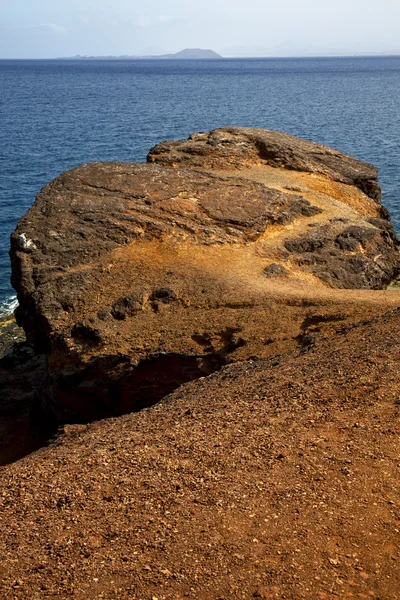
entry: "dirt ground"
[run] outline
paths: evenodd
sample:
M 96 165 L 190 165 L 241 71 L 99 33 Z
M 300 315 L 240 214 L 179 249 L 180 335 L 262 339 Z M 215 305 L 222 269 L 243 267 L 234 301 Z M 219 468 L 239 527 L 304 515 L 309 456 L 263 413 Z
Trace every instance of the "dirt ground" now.
M 399 310 L 395 310 L 361 325 L 348 327 L 306 349 L 275 357 L 228 366 L 220 372 L 184 386 L 152 408 L 133 414 L 85 425 L 66 426 L 48 447 L 0 470 L 0 596 L 3 600 L 20 599 L 136 600 L 262 598 L 326 600 L 332 598 L 398 600 L 400 587 L 400 439 Z

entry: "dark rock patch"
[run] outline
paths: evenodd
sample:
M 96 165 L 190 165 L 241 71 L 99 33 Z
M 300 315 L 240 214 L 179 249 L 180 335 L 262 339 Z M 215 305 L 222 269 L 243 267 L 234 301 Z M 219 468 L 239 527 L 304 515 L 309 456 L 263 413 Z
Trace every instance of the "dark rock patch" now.
M 82 322 L 78 322 L 73 326 L 71 330 L 71 334 L 72 338 L 84 343 L 91 345 L 95 345 L 99 344 L 103 341 L 101 333 L 99 329 L 92 326 L 88 324 Z
M 328 243 L 328 239 L 324 237 L 310 236 L 303 236 L 298 238 L 293 239 L 289 239 L 285 241 L 285 248 L 290 252 L 301 254 L 304 253 L 313 253 L 320 250 L 325 247 Z
M 308 270 L 330 286 L 347 289 L 379 289 L 389 284 L 400 273 L 400 262 L 399 243 L 390 225 L 387 230 L 380 218 L 373 222 L 380 226 L 368 227 L 360 225 L 353 225 L 341 228 L 348 223 L 337 219 L 329 224 L 322 224 L 312 229 L 308 234 L 285 241 L 285 248 L 296 256 L 296 261 L 299 266 Z
M 309 217 L 314 216 L 323 212 L 319 207 L 314 206 L 307 200 L 301 197 L 293 196 L 292 201 L 287 209 L 282 211 L 275 220 L 275 224 L 286 225 L 292 223 L 295 219 L 301 216 Z
M 149 300 L 154 311 L 160 310 L 160 307 L 164 305 L 168 305 L 177 300 L 176 294 L 170 287 L 161 288 L 153 291 L 149 298 Z
M 118 320 L 123 320 L 143 310 L 147 295 L 145 291 L 139 291 L 127 296 L 122 297 L 115 302 L 112 308 L 111 313 L 114 318 Z
M 364 250 L 368 244 L 377 234 L 376 230 L 369 228 L 365 228 L 357 226 L 351 226 L 338 235 L 335 242 L 342 250 L 354 252 L 361 246 Z
M 285 278 L 289 276 L 289 274 L 287 270 L 284 266 L 281 265 L 276 263 L 272 263 L 272 264 L 266 267 L 263 271 L 264 276 L 269 277 L 267 278 L 281 277 L 285 277 Z

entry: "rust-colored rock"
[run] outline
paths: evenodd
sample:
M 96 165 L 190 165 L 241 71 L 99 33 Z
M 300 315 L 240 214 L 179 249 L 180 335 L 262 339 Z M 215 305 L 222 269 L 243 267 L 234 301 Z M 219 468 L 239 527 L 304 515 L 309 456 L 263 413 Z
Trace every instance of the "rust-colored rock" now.
M 330 149 L 278 133 L 237 128 L 195 135 L 187 142 L 165 142 L 151 151 L 149 160 L 160 164 L 94 163 L 66 172 L 44 188 L 12 236 L 12 280 L 19 298 L 18 321 L 25 329 L 29 342 L 48 354 L 48 378 L 40 393 L 41 402 L 61 420 L 88 419 L 124 412 L 153 403 L 182 383 L 206 375 L 230 361 L 269 356 L 308 342 L 346 320 L 357 321 L 398 300 L 391 292 L 372 294 L 366 290 L 384 288 L 400 271 L 398 243 L 386 211 L 382 209 L 376 169 Z M 358 288 L 354 293 L 333 288 Z M 286 276 L 267 277 L 272 271 Z

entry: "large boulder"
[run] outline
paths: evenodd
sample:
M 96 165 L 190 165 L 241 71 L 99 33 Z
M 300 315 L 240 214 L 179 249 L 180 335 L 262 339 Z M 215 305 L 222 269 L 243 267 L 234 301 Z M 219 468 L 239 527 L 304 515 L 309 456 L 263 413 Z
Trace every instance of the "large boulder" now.
M 48 377 L 40 393 L 41 402 L 60 420 L 87 419 L 124 412 L 153 403 L 182 383 L 209 374 L 228 362 L 266 356 L 303 346 L 344 321 L 359 320 L 398 300 L 396 294 L 373 295 L 365 290 L 384 288 L 400 271 L 398 243 L 387 212 L 381 205 L 376 168 L 329 149 L 279 133 L 237 128 L 195 135 L 187 142 L 164 142 L 149 153 L 149 164 L 99 163 L 84 165 L 63 174 L 44 188 L 11 237 L 12 282 L 18 294 L 17 320 L 37 349 L 48 354 Z M 358 288 L 355 293 L 334 288 Z

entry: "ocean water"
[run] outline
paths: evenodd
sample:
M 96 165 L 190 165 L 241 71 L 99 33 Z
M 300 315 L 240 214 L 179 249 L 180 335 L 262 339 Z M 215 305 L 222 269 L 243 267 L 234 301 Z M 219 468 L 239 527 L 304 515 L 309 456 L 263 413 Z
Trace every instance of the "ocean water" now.
M 33 203 L 36 195 L 45 184 L 62 172 L 79 164 L 94 161 L 144 161 L 149 148 L 161 140 L 186 138 L 190 133 L 230 125 L 254 126 L 284 131 L 333 147 L 379 167 L 384 204 L 390 210 L 396 229 L 400 230 L 400 57 L 358 58 L 194 60 L 188 61 L 38 61 L 0 60 L 0 314 L 15 308 L 15 296 L 9 282 L 9 236 L 19 219 Z

